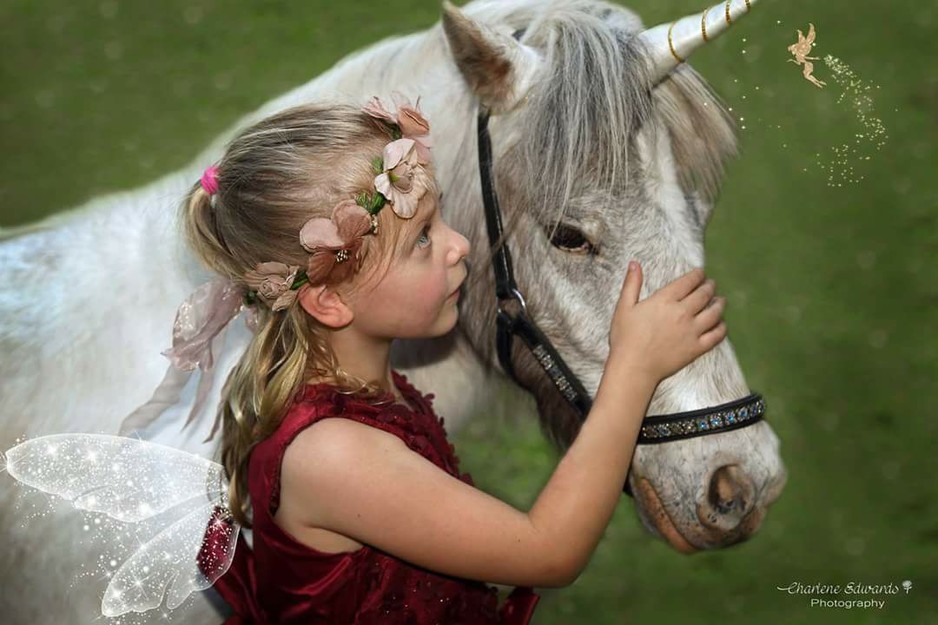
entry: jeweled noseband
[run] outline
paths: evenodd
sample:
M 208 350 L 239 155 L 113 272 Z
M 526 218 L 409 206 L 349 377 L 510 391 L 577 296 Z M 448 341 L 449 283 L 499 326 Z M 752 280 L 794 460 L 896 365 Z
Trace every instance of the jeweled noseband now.
M 518 382 L 511 359 L 511 347 L 515 336 L 521 338 L 560 393 L 575 411 L 581 420 L 585 420 L 592 405 L 592 399 L 548 339 L 529 316 L 523 296 L 514 279 L 510 252 L 504 239 L 500 209 L 492 178 L 493 159 L 488 126 L 489 113 L 479 110 L 477 126 L 480 175 L 489 241 L 492 248 L 497 305 L 496 345 L 500 364 L 506 373 Z M 637 440 L 638 444 L 655 444 L 741 428 L 761 420 L 765 412 L 765 402 L 757 392 L 738 400 L 698 410 L 645 417 Z M 631 495 L 627 480 L 623 490 Z

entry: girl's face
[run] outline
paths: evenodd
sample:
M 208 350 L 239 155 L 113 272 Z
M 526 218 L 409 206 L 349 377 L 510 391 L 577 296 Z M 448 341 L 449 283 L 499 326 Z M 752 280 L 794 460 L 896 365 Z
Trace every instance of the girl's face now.
M 387 271 L 375 286 L 366 285 L 355 294 L 349 303 L 355 314 L 354 323 L 363 334 L 387 339 L 432 337 L 446 334 L 455 326 L 458 316 L 459 289 L 468 274 L 463 259 L 468 255 L 470 246 L 466 238 L 448 226 L 443 220 L 438 207 L 438 198 L 428 192 L 419 203 L 416 215 L 403 225 L 396 250 Z

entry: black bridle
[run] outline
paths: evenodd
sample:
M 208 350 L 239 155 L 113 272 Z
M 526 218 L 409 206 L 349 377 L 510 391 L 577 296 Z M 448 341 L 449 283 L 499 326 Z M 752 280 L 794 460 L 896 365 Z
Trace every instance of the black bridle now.
M 477 125 L 480 177 L 489 240 L 492 252 L 497 304 L 496 327 L 496 344 L 499 361 L 506 374 L 518 382 L 511 359 L 511 349 L 515 335 L 522 340 L 563 397 L 575 411 L 582 422 L 590 411 L 592 401 L 582 384 L 569 368 L 551 343 L 528 314 L 524 298 L 514 279 L 510 251 L 504 238 L 500 209 L 492 178 L 493 158 L 488 126 L 489 114 L 480 109 Z M 720 405 L 692 411 L 645 417 L 637 440 L 638 444 L 656 444 L 741 428 L 761 420 L 765 411 L 765 402 L 757 392 L 740 399 Z M 623 490 L 631 495 L 627 480 Z

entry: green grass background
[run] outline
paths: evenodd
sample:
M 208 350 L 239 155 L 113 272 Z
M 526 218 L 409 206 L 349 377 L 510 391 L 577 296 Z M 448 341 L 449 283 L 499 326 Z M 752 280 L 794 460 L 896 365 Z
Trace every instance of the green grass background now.
M 938 623 L 938 514 L 936 468 L 938 342 L 933 334 L 938 300 L 938 191 L 935 144 L 938 139 L 938 72 L 934 30 L 938 29 L 938 2 L 762 1 L 734 31 L 696 54 L 692 61 L 743 120 L 740 158 L 733 163 L 707 235 L 708 270 L 729 298 L 727 317 L 734 346 L 750 386 L 764 394 L 789 472 L 788 487 L 753 540 L 727 550 L 684 557 L 646 535 L 625 498 L 588 569 L 571 588 L 545 593 L 534 623 Z M 346 54 L 390 35 L 427 27 L 438 18 L 438 5 L 431 1 L 305 2 L 192 0 L 78 2 L 2 0 L 0 10 L 0 226 L 23 223 L 74 205 L 103 192 L 136 187 L 184 164 L 232 121 L 274 96 L 319 74 Z M 508 402 L 499 414 L 481 415 L 456 437 L 463 463 L 482 487 L 518 505 L 530 504 L 557 460 L 531 420 L 512 418 L 521 406 Z M 821 91 L 804 82 L 784 49 L 810 20 L 818 29 L 817 56 L 836 55 L 874 88 L 876 112 L 889 132 L 883 150 L 865 148 L 861 182 L 833 188 L 816 162 L 830 162 L 831 149 L 862 131 L 849 98 L 839 103 L 836 85 Z M 887 598 L 884 611 L 809 609 L 807 599 L 775 590 L 791 583 L 897 583 L 912 579 L 912 593 Z M 703 9 L 698 0 L 637 0 L 633 5 L 650 24 Z M 830 71 L 818 62 L 815 74 L 829 80 Z

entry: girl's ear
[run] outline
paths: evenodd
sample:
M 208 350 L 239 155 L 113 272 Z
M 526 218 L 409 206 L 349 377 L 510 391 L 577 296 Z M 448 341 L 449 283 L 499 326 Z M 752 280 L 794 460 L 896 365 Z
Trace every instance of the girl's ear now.
M 324 285 L 314 287 L 306 286 L 302 287 L 298 295 L 299 304 L 306 312 L 328 327 L 338 329 L 345 327 L 354 319 L 354 313 L 342 300 L 340 296 L 332 289 Z

